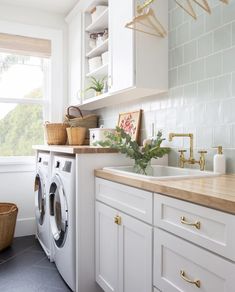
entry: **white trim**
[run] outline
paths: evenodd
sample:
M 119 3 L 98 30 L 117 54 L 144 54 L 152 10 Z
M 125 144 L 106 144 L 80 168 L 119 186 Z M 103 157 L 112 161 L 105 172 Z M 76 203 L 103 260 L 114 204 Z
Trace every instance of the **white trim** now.
M 26 218 L 18 219 L 16 223 L 15 237 L 19 237 L 23 236 L 34 235 L 36 230 L 35 218 L 33 217 L 29 218 Z
M 0 157 L 0 173 L 10 173 L 35 172 L 35 157 L 31 156 L 7 156 L 5 157 Z

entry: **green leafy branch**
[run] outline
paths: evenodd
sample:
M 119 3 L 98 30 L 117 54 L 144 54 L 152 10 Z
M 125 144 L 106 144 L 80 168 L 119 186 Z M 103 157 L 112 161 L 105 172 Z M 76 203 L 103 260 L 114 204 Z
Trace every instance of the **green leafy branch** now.
M 132 140 L 130 135 L 125 132 L 122 128 L 116 127 L 116 133 L 108 133 L 106 136 L 106 141 L 100 141 L 95 144 L 104 147 L 109 147 L 115 149 L 119 152 L 134 160 L 136 165 L 141 169 L 144 174 L 146 174 L 146 169 L 148 165 L 152 158 L 160 158 L 169 153 L 170 149 L 168 148 L 161 147 L 161 143 L 165 140 L 162 136 L 162 132 L 160 130 L 157 134 L 156 138 L 153 138 L 150 143 L 143 146 L 139 146 L 136 141 Z

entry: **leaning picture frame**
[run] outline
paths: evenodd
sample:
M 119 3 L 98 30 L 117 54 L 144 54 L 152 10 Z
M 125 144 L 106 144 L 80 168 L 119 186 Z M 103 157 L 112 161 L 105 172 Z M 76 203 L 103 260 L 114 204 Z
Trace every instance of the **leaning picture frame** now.
M 131 136 L 132 140 L 134 140 L 139 143 L 140 141 L 140 129 L 142 113 L 142 110 L 138 110 L 136 111 L 128 112 L 124 113 L 120 113 L 119 116 L 118 123 L 118 127 L 122 128 L 123 130 Z

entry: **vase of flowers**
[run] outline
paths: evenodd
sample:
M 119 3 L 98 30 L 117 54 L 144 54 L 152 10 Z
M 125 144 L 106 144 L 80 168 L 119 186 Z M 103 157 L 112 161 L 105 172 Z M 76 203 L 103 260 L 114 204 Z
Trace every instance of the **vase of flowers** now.
M 100 141 L 96 144 L 105 147 L 109 147 L 117 150 L 121 153 L 134 160 L 134 171 L 137 173 L 147 175 L 152 175 L 151 160 L 153 158 L 160 158 L 169 153 L 170 149 L 165 147 L 161 147 L 161 143 L 165 140 L 162 136 L 162 132 L 160 131 L 157 133 L 156 138 L 152 138 L 150 142 L 145 144 L 144 146 L 139 146 L 137 142 L 132 140 L 130 135 L 125 132 L 122 128 L 116 126 L 116 132 L 107 134 L 106 140 L 102 142 Z

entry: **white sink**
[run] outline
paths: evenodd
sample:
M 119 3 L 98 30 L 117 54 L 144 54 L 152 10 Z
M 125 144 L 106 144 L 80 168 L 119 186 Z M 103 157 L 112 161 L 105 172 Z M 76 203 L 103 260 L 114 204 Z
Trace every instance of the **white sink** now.
M 142 178 L 153 181 L 154 180 L 167 180 L 178 179 L 193 178 L 208 177 L 213 176 L 217 176 L 220 174 L 209 171 L 201 171 L 197 169 L 191 169 L 174 167 L 157 165 L 152 165 L 151 168 L 150 172 L 148 172 L 148 175 L 139 174 L 135 172 L 133 166 L 129 166 L 109 167 L 105 167 L 102 169 L 115 173 L 119 174 L 123 174 L 135 177 Z

